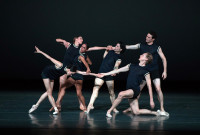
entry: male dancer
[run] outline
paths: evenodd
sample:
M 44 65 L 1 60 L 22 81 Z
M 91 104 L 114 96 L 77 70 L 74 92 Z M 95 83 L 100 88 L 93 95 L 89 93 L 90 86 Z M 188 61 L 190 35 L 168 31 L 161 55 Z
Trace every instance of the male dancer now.
M 144 114 L 160 115 L 160 113 L 146 109 L 139 109 L 138 96 L 139 94 L 140 96 L 140 83 L 141 83 L 143 78 L 147 79 L 146 80 L 149 92 L 150 100 L 150 105 L 152 109 L 156 106 L 155 105 L 153 99 L 152 89 L 151 84 L 151 80 L 149 72 L 146 70 L 145 66 L 153 60 L 153 56 L 149 53 L 142 53 L 144 54 L 140 55 L 139 62 L 139 64 L 128 64 L 128 65 L 121 68 L 107 73 L 103 73 L 103 75 L 109 75 L 118 73 L 122 72 L 126 72 L 129 71 L 128 77 L 127 79 L 126 90 L 120 92 L 117 98 L 113 103 L 111 108 L 107 111 L 106 116 L 108 117 L 112 117 L 111 113 L 113 110 L 113 109 L 117 107 L 122 100 L 122 99 L 127 98 L 129 99 L 130 108 L 135 115 Z
M 164 99 L 163 94 L 161 88 L 161 82 L 159 72 L 159 68 L 158 61 L 159 55 L 162 60 L 163 64 L 163 68 L 164 68 L 162 75 L 163 80 L 166 79 L 167 75 L 167 61 L 165 56 L 163 52 L 162 51 L 161 47 L 156 44 L 155 41 L 157 38 L 157 34 L 153 31 L 149 31 L 146 37 L 146 43 L 142 44 L 130 45 L 126 45 L 126 49 L 140 49 L 141 53 L 142 54 L 148 52 L 150 52 L 153 56 L 153 62 L 147 66 L 149 73 L 150 71 L 151 78 L 156 89 L 158 95 L 158 99 L 160 103 L 160 109 L 161 113 L 165 114 L 169 114 L 165 111 L 164 106 Z M 147 82 L 143 81 L 140 86 L 141 90 L 143 89 Z M 130 108 L 129 108 L 125 110 L 123 111 L 126 112 L 130 111 Z
M 103 56 L 104 59 L 103 60 L 99 70 L 99 73 L 103 73 L 111 71 L 114 69 L 118 69 L 118 68 L 121 63 L 121 59 L 120 54 L 124 53 L 125 49 L 125 46 L 121 43 L 123 42 L 117 42 L 115 47 L 109 46 L 109 49 L 106 50 Z M 93 92 L 91 96 L 90 101 L 87 108 L 87 113 L 89 113 L 91 109 L 94 109 L 94 107 L 93 105 L 95 101 L 98 96 L 98 92 L 105 80 L 109 91 L 111 103 L 115 100 L 114 85 L 114 80 L 112 75 L 101 78 L 95 78 L 94 86 L 93 88 Z M 116 109 L 113 111 L 118 112 Z

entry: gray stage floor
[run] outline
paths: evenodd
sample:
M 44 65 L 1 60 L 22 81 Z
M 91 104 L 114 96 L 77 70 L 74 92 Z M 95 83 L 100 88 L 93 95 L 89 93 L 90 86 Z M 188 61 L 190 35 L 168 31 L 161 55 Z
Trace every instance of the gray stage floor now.
M 117 109 L 121 112 L 113 115 L 113 118 L 110 119 L 106 118 L 106 111 L 111 105 L 108 92 L 104 90 L 101 90 L 97 99 L 94 105 L 95 109 L 88 114 L 86 114 L 80 110 L 79 111 L 79 106 L 75 91 L 73 90 L 69 90 L 67 91 L 62 103 L 62 111 L 58 116 L 53 115 L 48 111 L 51 106 L 47 99 L 42 103 L 36 111 L 31 114 L 28 114 L 28 111 L 31 107 L 39 98 L 43 91 L 39 90 L 27 90 L 26 91 L 2 90 L 0 92 L 0 128 L 3 130 L 14 131 L 16 130 L 21 131 L 25 131 L 30 134 L 34 134 L 38 133 L 49 134 L 69 132 L 73 132 L 75 134 L 100 134 L 104 133 L 112 134 L 110 133 L 120 134 L 131 133 L 135 132 L 140 133 L 149 133 L 154 134 L 177 132 L 200 132 L 200 93 L 186 93 L 176 92 L 164 93 L 165 101 L 165 109 L 170 113 L 169 117 L 145 115 L 135 116 L 131 114 L 126 114 L 122 113 L 122 111 L 128 107 L 128 103 L 127 99 L 123 100 Z M 140 108 L 146 108 L 150 109 L 148 93 L 143 92 L 140 99 Z M 91 92 L 87 91 L 83 91 L 84 96 L 87 104 L 89 103 Z M 159 104 L 156 94 L 154 90 L 154 99 L 156 106 L 154 110 L 159 109 Z M 56 100 L 57 97 L 57 90 L 53 93 Z M 116 96 L 118 93 L 116 91 Z

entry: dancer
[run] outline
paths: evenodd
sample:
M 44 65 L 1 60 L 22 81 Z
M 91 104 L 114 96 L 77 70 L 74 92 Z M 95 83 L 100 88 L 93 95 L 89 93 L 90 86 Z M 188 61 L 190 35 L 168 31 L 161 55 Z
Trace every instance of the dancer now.
M 78 73 L 84 75 L 89 75 L 98 76 L 98 74 L 82 72 L 83 71 L 78 71 L 76 66 L 73 65 L 71 68 L 67 67 L 64 67 L 62 63 L 56 60 L 45 53 L 35 46 L 36 51 L 35 52 L 43 55 L 47 58 L 54 63 L 56 68 L 53 67 L 55 66 L 48 66 L 43 70 L 42 75 L 43 80 L 45 87 L 47 91 L 41 95 L 41 96 L 37 103 L 33 105 L 31 109 L 30 108 L 29 113 L 31 113 L 36 110 L 42 101 L 48 96 L 48 98 L 55 111 L 52 113 L 55 114 L 55 115 L 59 113 L 58 108 L 57 108 L 53 97 L 52 94 L 54 82 L 54 80 L 59 78 L 61 76 L 65 74 L 68 76 L 74 74 L 74 73 Z
M 104 77 L 105 76 L 122 72 L 126 72 L 129 71 L 129 73 L 127 79 L 126 90 L 119 93 L 117 98 L 113 103 L 111 108 L 107 111 L 106 116 L 108 117 L 112 117 L 111 113 L 113 110 L 113 109 L 117 107 L 122 100 L 122 99 L 127 98 L 129 99 L 129 103 L 132 111 L 135 115 L 144 114 L 160 115 L 159 114 L 159 113 L 155 111 L 153 111 L 146 109 L 139 109 L 138 96 L 140 93 L 140 84 L 143 78 L 147 79 L 146 80 L 149 92 L 150 100 L 150 105 L 152 109 L 155 107 L 154 101 L 153 100 L 153 96 L 151 84 L 151 80 L 149 72 L 146 70 L 145 66 L 153 60 L 153 56 L 149 53 L 142 53 L 144 54 L 140 55 L 139 62 L 139 64 L 128 64 L 128 65 L 121 68 L 107 73 L 103 73 Z
M 63 98 L 65 94 L 65 90 L 68 88 L 72 86 L 75 86 L 77 94 L 77 96 L 79 101 L 80 107 L 79 106 L 80 110 L 81 110 L 85 112 L 87 111 L 86 109 L 85 100 L 82 94 L 83 76 L 80 74 L 74 73 L 76 74 L 71 75 L 68 79 L 65 80 L 65 83 L 60 84 L 60 89 L 58 95 L 58 97 L 56 101 L 56 105 L 59 111 L 61 111 L 61 103 Z M 77 67 L 77 69 L 81 71 L 85 71 L 86 70 L 84 65 L 80 58 L 84 57 L 90 66 L 92 63 L 91 61 L 86 53 L 86 52 L 91 51 L 106 49 L 108 48 L 106 47 L 99 47 L 97 46 L 89 48 L 88 46 L 89 45 L 85 43 L 81 46 L 80 51 L 80 56 L 76 57 L 75 59 Z M 53 110 L 53 106 L 52 108 L 48 111 L 52 111 Z M 78 59 L 80 60 L 77 60 Z
M 147 33 L 146 39 L 146 43 L 142 44 L 130 45 L 126 45 L 126 49 L 140 49 L 141 53 L 142 54 L 148 52 L 150 52 L 153 56 L 154 59 L 153 59 L 152 63 L 147 66 L 148 70 L 150 73 L 151 78 L 156 89 L 156 91 L 158 95 L 158 99 L 160 103 L 160 109 L 159 111 L 164 114 L 168 115 L 164 108 L 164 100 L 163 93 L 161 89 L 161 82 L 159 72 L 159 66 L 158 61 L 159 55 L 162 60 L 163 64 L 163 71 L 162 76 L 163 80 L 166 79 L 167 75 L 167 61 L 165 56 L 160 46 L 158 46 L 155 42 L 156 38 L 157 40 L 157 36 L 156 32 L 152 31 L 151 31 Z M 142 81 L 141 85 L 140 86 L 141 90 L 143 89 L 146 84 L 146 81 Z M 126 112 L 131 111 L 131 109 L 129 108 L 123 111 Z
M 108 48 L 105 52 L 103 56 L 104 59 L 103 60 L 98 73 L 103 73 L 111 71 L 114 69 L 118 69 L 118 68 L 121 63 L 121 59 L 120 54 L 124 53 L 125 49 L 125 46 L 121 43 L 123 42 L 117 42 L 115 47 L 109 46 L 108 47 Z M 94 86 L 93 88 L 93 92 L 91 96 L 90 101 L 87 108 L 87 113 L 89 113 L 91 109 L 94 109 L 94 107 L 93 105 L 95 101 L 98 96 L 98 92 L 105 80 L 106 82 L 110 96 L 111 104 L 115 100 L 114 85 L 114 81 L 113 76 L 109 75 L 111 76 L 106 76 L 102 78 L 95 78 Z M 113 111 L 119 112 L 116 109 Z
M 60 39 L 56 39 L 56 41 L 64 45 L 66 49 L 66 52 L 64 58 L 63 63 L 67 63 L 64 65 L 72 65 L 73 63 L 73 61 L 79 54 L 80 56 L 79 51 L 80 50 L 79 45 L 82 44 L 83 40 L 84 39 L 80 36 L 76 37 L 74 37 L 73 45 L 71 45 L 71 43 L 65 40 L 58 38 Z M 55 101 L 57 102 L 57 106 L 60 111 L 61 111 L 61 103 L 60 103 L 65 93 L 65 89 L 71 87 L 73 85 L 75 85 L 78 93 L 76 94 L 80 93 L 80 90 L 78 89 L 82 89 L 82 85 L 80 81 L 76 81 L 77 84 L 78 82 L 78 85 L 74 84 L 74 81 L 70 82 L 68 81 L 67 76 L 65 73 L 64 75 L 60 77 L 59 82 L 59 89 L 58 96 L 61 93 L 59 100 Z M 87 51 L 99 50 L 106 49 L 106 47 L 95 47 L 97 46 L 89 48 L 88 49 Z M 89 64 L 91 65 L 92 64 L 91 61 L 87 55 L 86 61 L 87 63 L 84 62 L 85 66 L 87 67 L 90 67 L 87 65 Z M 79 101 L 81 110 L 85 110 L 84 108 L 84 104 L 83 106 L 80 100 Z M 86 72 L 88 73 L 91 72 L 89 68 L 87 68 Z M 48 111 L 52 111 L 54 109 L 52 108 Z M 78 95 L 77 95 L 78 97 L 80 96 Z M 75 74 L 74 76 L 76 76 Z

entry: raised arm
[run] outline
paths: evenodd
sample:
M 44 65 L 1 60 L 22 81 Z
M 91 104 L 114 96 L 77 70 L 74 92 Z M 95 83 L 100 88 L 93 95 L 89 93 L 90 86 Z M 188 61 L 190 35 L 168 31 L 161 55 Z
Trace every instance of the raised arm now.
M 131 49 L 135 50 L 140 48 L 140 43 L 133 45 L 126 45 L 126 49 Z
M 165 56 L 164 53 L 163 53 L 161 48 L 159 48 L 158 51 L 158 53 L 161 59 L 162 59 L 163 65 L 164 70 L 163 71 L 162 76 L 163 80 L 166 79 L 167 75 L 167 61 Z
M 130 64 L 127 65 L 123 67 L 109 72 L 105 73 L 100 73 L 103 74 L 105 76 L 106 76 L 118 73 L 122 72 L 126 72 L 129 71 Z
M 70 42 L 68 42 L 62 39 L 58 38 L 57 37 L 56 42 L 58 42 L 62 44 L 67 48 L 71 45 Z
M 156 106 L 155 105 L 153 99 L 153 92 L 152 91 L 151 80 L 149 72 L 145 77 L 147 84 L 148 89 L 150 98 L 150 105 L 152 109 Z
M 81 60 L 84 64 L 87 69 L 86 73 L 87 71 L 87 73 L 91 72 L 91 71 L 88 64 L 83 56 L 79 56 L 79 60 Z
M 38 53 L 43 55 L 44 56 L 56 65 L 57 68 L 60 68 L 64 65 L 59 61 L 58 61 L 47 54 L 42 51 L 36 46 L 35 47 L 36 51 L 33 53 Z

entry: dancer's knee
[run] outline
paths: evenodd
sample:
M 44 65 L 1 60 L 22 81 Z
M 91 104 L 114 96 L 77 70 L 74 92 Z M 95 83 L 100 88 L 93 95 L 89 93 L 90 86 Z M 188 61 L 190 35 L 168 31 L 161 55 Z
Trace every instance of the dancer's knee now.
M 117 98 L 122 99 L 124 98 L 124 94 L 125 93 L 121 92 L 119 93 Z

